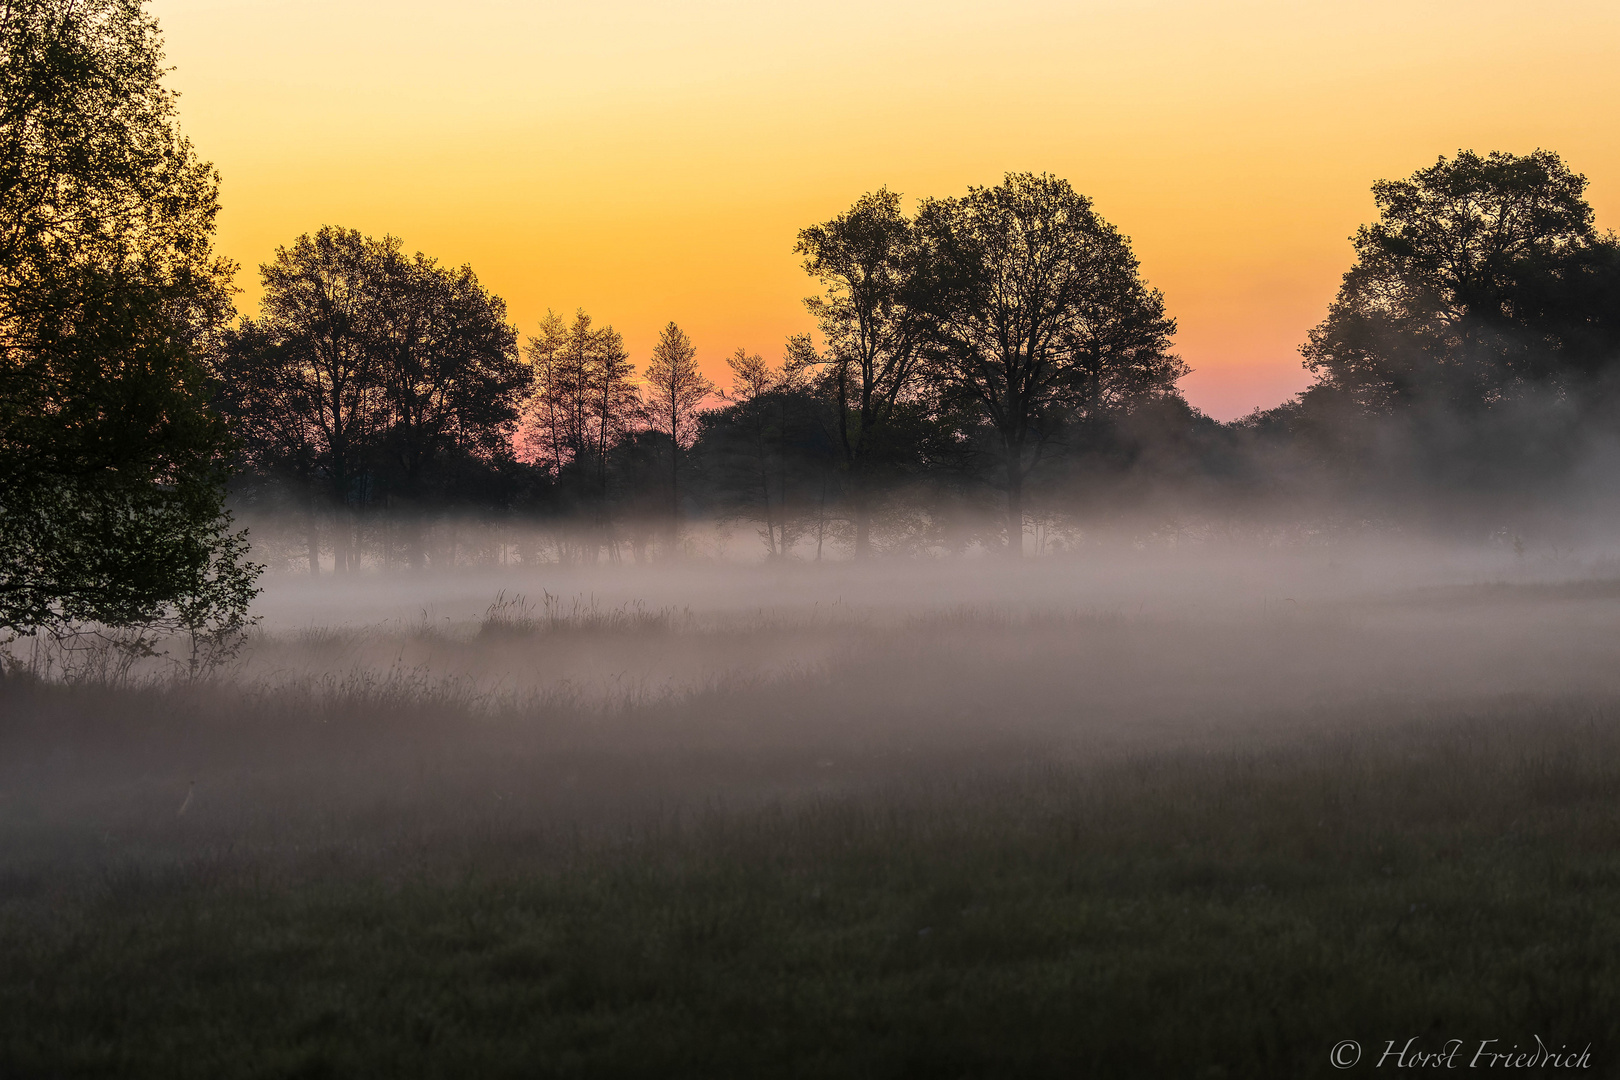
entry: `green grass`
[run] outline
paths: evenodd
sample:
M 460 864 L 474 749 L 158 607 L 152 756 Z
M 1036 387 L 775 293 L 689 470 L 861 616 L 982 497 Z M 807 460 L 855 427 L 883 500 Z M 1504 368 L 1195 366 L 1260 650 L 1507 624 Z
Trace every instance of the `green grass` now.
M 969 754 L 881 754 L 852 782 L 783 782 L 790 766 L 687 754 L 685 780 L 603 808 L 560 812 L 548 799 L 569 775 L 632 778 L 674 768 L 652 750 L 608 746 L 444 772 L 407 795 L 299 799 L 328 785 L 273 760 L 182 820 L 149 763 L 126 745 L 97 760 L 38 735 L 10 757 L 14 793 L 0 807 L 0 1076 L 305 1077 L 824 1077 L 1302 1077 L 1338 1075 L 1327 1054 L 1343 1038 L 1364 1044 L 1363 1076 L 1387 1041 L 1592 1044 L 1592 1075 L 1620 1075 L 1620 716 L 1614 703 L 1502 699 L 1450 710 L 1416 708 L 1367 728 L 1248 740 L 1216 753 L 1184 746 L 1089 758 L 1038 743 Z M 111 700 L 90 692 L 9 689 L 10 702 L 52 722 Z M 722 801 L 715 778 L 771 772 L 772 786 Z M 521 774 L 542 792 L 510 806 L 490 801 Z M 148 697 L 151 716 L 184 713 L 192 697 Z M 365 774 L 370 760 L 352 756 L 330 767 Z

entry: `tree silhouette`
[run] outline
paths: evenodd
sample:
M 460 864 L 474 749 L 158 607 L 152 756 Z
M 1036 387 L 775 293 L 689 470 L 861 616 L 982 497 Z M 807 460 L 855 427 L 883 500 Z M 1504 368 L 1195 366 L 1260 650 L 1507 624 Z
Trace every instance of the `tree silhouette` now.
M 917 298 L 923 253 L 912 224 L 901 210 L 899 195 L 882 188 L 863 196 L 849 210 L 828 221 L 800 231 L 794 251 L 804 256 L 803 269 L 822 283 L 824 294 L 805 301 L 824 338 L 824 352 L 811 360 L 822 366 L 821 389 L 837 406 L 837 439 L 848 478 L 857 559 L 869 555 L 874 467 L 897 452 L 893 429 L 897 413 L 916 391 L 927 324 Z
M 324 479 L 329 503 L 340 512 L 340 526 L 334 538 L 334 571 L 340 573 L 359 567 L 348 514 L 365 459 L 385 424 L 388 407 L 376 349 L 369 343 L 367 321 L 374 316 L 376 269 L 372 243 L 356 231 L 329 226 L 297 238 L 290 247 L 278 247 L 272 261 L 260 266 L 263 291 L 260 320 L 246 323 L 243 330 L 273 347 L 274 357 L 254 376 L 267 383 L 260 398 L 287 402 L 304 409 L 304 433 L 313 452 L 316 472 Z M 254 367 L 250 360 L 237 368 L 245 375 Z
M 505 304 L 482 287 L 470 267 L 446 268 L 422 253 L 406 257 L 397 238 L 371 239 L 351 230 L 328 227 L 277 250 L 276 259 L 260 268 L 265 289 L 260 319 L 246 319 L 229 338 L 220 367 L 221 403 L 237 424 L 249 464 L 306 484 L 324 483 L 329 501 L 345 520 L 353 508 L 378 498 L 381 490 L 420 508 L 430 496 L 429 477 L 455 460 L 510 458 L 512 432 L 531 373 L 517 356 L 516 331 L 505 320 Z M 334 539 L 336 569 L 356 569 L 360 557 L 346 520 Z M 413 534 L 411 564 L 422 564 L 420 534 Z M 312 514 L 310 552 L 312 573 L 319 570 Z
M 1295 403 L 1222 426 L 1182 401 L 1175 384 L 1189 370 L 1171 349 L 1175 325 L 1122 235 L 1061 178 L 1025 173 L 902 213 L 900 197 L 882 188 L 796 236 L 795 251 L 822 291 L 806 301 L 820 334 L 790 339 L 781 367 L 739 348 L 721 407 L 698 412 L 712 387 L 698 370 L 692 344 L 673 322 L 665 327 L 639 387 L 620 335 L 578 311 L 570 320 L 549 312 L 517 360 L 503 305 L 471 273 L 341 229 L 302 237 L 266 267 L 265 314 L 222 336 L 217 399 L 233 420 L 243 459 L 293 490 L 314 491 L 346 511 L 376 496 L 426 508 L 434 497 L 555 518 L 559 550 L 572 560 L 676 550 L 682 511 L 760 523 L 767 557 L 787 556 L 807 539 L 854 542 L 855 555 L 1000 545 L 1020 556 L 1028 517 L 1049 521 L 1138 512 L 1163 483 L 1194 482 L 1210 506 L 1222 491 L 1317 490 L 1439 507 L 1454 491 L 1494 516 L 1481 491 L 1518 497 L 1579 458 L 1620 397 L 1620 242 L 1595 230 L 1582 179 L 1549 152 L 1463 155 L 1375 188 L 1381 218 L 1356 233 L 1357 262 L 1304 352 L 1319 381 Z M 223 290 L 195 290 L 185 331 L 205 352 L 220 335 Z M 73 316 L 77 340 L 90 341 L 99 319 Z M 359 564 L 346 536 L 337 542 L 339 567 Z M 13 409 L 35 388 L 14 378 Z
M 636 425 L 640 407 L 639 393 L 631 381 L 632 369 L 621 335 L 610 326 L 595 329 L 588 315 L 581 309 L 570 324 L 551 311 L 542 322 L 538 334 L 529 338 L 525 353 L 532 371 L 533 391 L 522 414 L 517 441 L 520 455 L 541 468 L 578 499 L 594 521 L 590 557 L 607 541 L 610 452 Z
M 672 557 L 678 552 L 680 507 L 679 496 L 679 468 L 681 451 L 697 434 L 697 407 L 718 388 L 699 371 L 695 361 L 696 351 L 686 334 L 672 321 L 661 332 L 645 374 L 647 413 L 654 427 L 670 436 L 671 455 L 670 478 L 670 553 Z
M 919 212 L 917 228 L 927 249 L 929 276 L 915 294 L 927 296 L 932 346 L 930 374 L 945 393 L 961 395 L 976 403 L 999 437 L 1005 486 L 1007 551 L 1015 558 L 1022 553 L 1024 479 L 1039 461 L 1056 427 L 1077 409 L 1095 408 L 1121 396 L 1166 393 L 1187 369 L 1169 350 L 1175 322 L 1164 315 L 1163 297 L 1142 282 L 1127 239 L 1096 215 L 1090 202 L 1063 180 L 1043 174 L 1014 173 L 994 188 L 971 188 L 964 198 L 927 201 Z
M 0 630 L 72 634 L 89 625 L 155 630 L 188 630 L 205 647 L 227 643 L 244 624 L 257 568 L 245 561 L 246 538 L 230 532 L 223 485 L 231 440 L 225 425 L 210 409 L 206 360 L 231 317 L 229 262 L 213 255 L 211 243 L 218 206 L 218 177 L 175 128 L 173 95 L 160 84 L 164 72 L 158 25 L 132 0 L 14 0 L 0 9 L 0 493 Z
M 1380 220 L 1358 229 L 1353 239 L 1356 258 L 1323 322 L 1313 330 L 1302 354 L 1323 387 L 1346 395 L 1367 411 L 1383 412 L 1415 404 L 1465 412 L 1488 408 L 1524 391 L 1556 384 L 1568 389 L 1603 373 L 1616 355 L 1620 292 L 1616 241 L 1595 231 L 1584 177 L 1572 172 L 1555 153 L 1539 150 L 1527 155 L 1463 152 L 1397 181 L 1379 181 L 1373 188 Z
M 505 303 L 482 287 L 470 266 L 447 268 L 421 253 L 404 257 L 397 239 L 388 238 L 370 245 L 369 306 L 365 338 L 387 404 L 380 444 L 396 472 L 398 493 L 420 507 L 429 496 L 428 476 L 456 456 L 487 460 L 510 458 L 518 410 L 530 384 L 530 370 L 519 360 L 515 329 L 506 321 Z M 419 534 L 412 548 L 412 564 L 420 565 L 422 553 Z
M 266 479 L 295 496 L 302 505 L 309 572 L 318 576 L 320 545 L 317 506 L 321 461 L 313 419 L 317 406 L 296 354 L 259 322 L 245 317 L 237 329 L 226 333 L 224 344 L 215 358 L 215 401 L 230 424 L 240 461 L 248 474 Z
M 726 361 L 732 372 L 730 392 L 722 394 L 728 405 L 705 416 L 705 450 L 715 459 L 717 494 L 728 512 L 760 522 L 768 558 L 786 556 L 806 529 L 809 506 L 824 511 L 830 444 L 821 437 L 829 427 L 823 403 L 807 392 L 805 382 L 809 344 L 806 336 L 790 337 L 782 365 L 773 368 L 760 356 L 740 347 Z M 812 489 L 823 498 L 812 500 L 808 496 Z

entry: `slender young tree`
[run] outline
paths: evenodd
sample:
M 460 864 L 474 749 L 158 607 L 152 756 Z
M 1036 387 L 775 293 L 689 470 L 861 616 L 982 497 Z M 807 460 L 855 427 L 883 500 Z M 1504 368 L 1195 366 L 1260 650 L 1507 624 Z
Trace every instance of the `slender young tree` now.
M 610 326 L 594 327 L 589 316 L 581 309 L 570 323 L 549 311 L 537 334 L 530 337 L 524 352 L 532 373 L 532 392 L 520 420 L 515 443 L 519 459 L 541 467 L 556 480 L 562 493 L 579 501 L 594 517 L 592 539 L 579 554 L 591 560 L 609 539 L 610 452 L 638 423 L 641 395 L 631 380 L 633 370 L 620 334 Z
M 965 197 L 927 202 L 919 212 L 918 228 L 928 249 L 932 376 L 944 392 L 973 401 L 1000 438 L 1006 491 L 1006 549 L 1012 558 L 1021 557 L 1024 523 L 1023 486 L 1057 426 L 1076 411 L 1125 393 L 1168 393 L 1187 368 L 1169 351 L 1175 323 L 1164 314 L 1163 297 L 1142 282 L 1128 240 L 1095 214 L 1090 201 L 1055 176 L 1018 173 L 992 188 L 971 188 Z
M 730 400 L 742 404 L 750 402 L 774 390 L 778 382 L 778 373 L 773 372 L 761 355 L 748 353 L 744 347 L 739 346 L 726 362 L 732 373 Z
M 640 415 L 640 395 L 633 381 L 634 368 L 620 334 L 611 327 L 604 327 L 589 339 L 589 362 L 586 368 L 588 399 L 594 443 L 592 450 L 596 472 L 596 499 L 599 516 L 599 531 L 604 544 L 608 539 L 609 455 L 614 446 L 638 424 Z M 616 545 L 610 549 L 610 557 L 616 558 Z
M 532 392 L 522 418 L 517 443 L 522 459 L 540 465 L 559 479 L 571 470 L 595 476 L 602 451 L 633 426 L 639 397 L 629 378 L 631 371 L 621 336 L 611 326 L 596 328 L 582 309 L 570 323 L 549 311 L 537 334 L 529 338 L 524 352 L 532 373 Z
M 669 550 L 672 558 L 679 552 L 679 476 L 681 451 L 696 436 L 698 406 L 718 388 L 699 371 L 696 362 L 696 350 L 685 333 L 672 321 L 663 330 L 654 348 L 645 376 L 646 412 L 656 429 L 669 435 L 671 441 Z
M 568 325 L 553 311 L 548 311 L 536 334 L 529 337 L 523 353 L 531 369 L 532 392 L 525 407 L 516 441 L 519 458 L 545 469 L 555 477 L 576 457 L 584 441 L 578 409 L 573 406 L 580 396 L 573 392 L 578 380 L 571 377 L 572 334 Z

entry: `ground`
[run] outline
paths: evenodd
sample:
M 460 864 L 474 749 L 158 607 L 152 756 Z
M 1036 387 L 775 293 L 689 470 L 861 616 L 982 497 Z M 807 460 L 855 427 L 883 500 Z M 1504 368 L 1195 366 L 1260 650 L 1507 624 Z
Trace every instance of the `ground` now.
M 0 695 L 0 1076 L 69 1076 L 1066 1076 L 1308 1077 L 1394 1071 L 1387 1049 L 1460 1054 L 1588 1051 L 1589 1075 L 1620 1074 L 1620 703 L 1585 655 L 1589 677 L 1530 687 L 1536 642 L 1579 660 L 1551 628 L 1574 627 L 1600 652 L 1614 590 L 1537 588 L 1420 598 L 1423 612 L 1485 630 L 1427 659 L 1437 692 L 1398 680 L 1363 635 L 1403 648 L 1434 630 L 1411 609 L 1351 619 L 1343 602 L 1246 621 L 949 612 L 829 623 L 625 620 L 592 627 L 495 621 L 370 635 L 267 633 L 253 648 L 289 671 L 300 649 L 346 654 L 349 674 L 113 684 L 10 676 Z M 497 691 L 454 677 L 454 658 L 590 648 L 672 665 L 671 657 L 744 649 L 748 670 L 611 694 Z M 1233 657 L 1326 645 L 1387 675 L 1356 694 L 1316 693 L 1332 672 L 1253 696 Z M 1130 665 L 1135 686 L 1169 648 L 1171 692 L 1126 696 L 1100 675 Z M 378 673 L 365 658 L 412 640 L 424 665 Z M 800 668 L 764 663 L 772 634 L 819 661 Z M 1453 679 L 1489 657 L 1524 689 Z M 1348 1039 L 1363 1056 L 1345 1071 L 1329 1055 Z M 1188 719 L 1188 686 L 1208 708 Z

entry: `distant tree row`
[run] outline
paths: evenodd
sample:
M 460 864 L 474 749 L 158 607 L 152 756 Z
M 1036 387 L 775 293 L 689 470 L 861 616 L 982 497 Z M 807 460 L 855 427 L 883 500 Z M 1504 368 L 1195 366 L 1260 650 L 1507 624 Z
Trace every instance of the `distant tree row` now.
M 680 550 L 679 521 L 697 515 L 753 521 L 770 556 L 846 543 L 857 557 L 906 547 L 894 521 L 935 546 L 972 542 L 1020 554 L 1031 520 L 1090 513 L 1173 489 L 1184 504 L 1330 495 L 1377 517 L 1400 497 L 1438 504 L 1495 493 L 1489 514 L 1555 486 L 1615 414 L 1620 354 L 1620 244 L 1595 230 L 1582 179 L 1550 153 L 1464 154 L 1373 189 L 1381 217 L 1353 237 L 1356 259 L 1327 315 L 1301 351 L 1317 382 L 1294 402 L 1221 426 L 1188 407 L 1175 386 L 1188 369 L 1171 347 L 1175 326 L 1123 237 L 1062 179 L 1023 173 L 955 198 L 925 199 L 908 215 L 898 195 L 882 188 L 798 235 L 795 249 L 820 290 L 806 301 L 819 333 L 790 338 L 776 363 L 738 349 L 723 391 L 702 376 L 691 341 L 671 322 L 639 372 L 615 329 L 550 313 L 520 351 L 501 304 L 471 273 L 402 254 L 399 244 L 330 228 L 299 240 L 264 267 L 264 310 L 223 340 L 219 395 L 256 477 L 304 494 L 311 517 L 334 523 L 333 562 L 341 570 L 359 562 L 350 539 L 377 508 L 470 509 L 569 523 L 565 558 L 617 557 L 623 543 L 639 558 Z M 406 528 L 401 561 L 421 565 L 425 553 Z
M 265 521 L 302 520 L 301 562 L 350 572 L 367 562 L 418 567 L 457 560 L 458 538 L 433 524 L 467 517 L 545 522 L 563 559 L 665 558 L 681 551 L 684 518 L 753 522 L 769 555 L 959 550 L 972 544 L 1016 555 L 1113 515 L 1176 536 L 1199 514 L 1437 524 L 1477 531 L 1620 494 L 1607 463 L 1620 451 L 1620 240 L 1596 229 L 1584 179 L 1551 152 L 1459 154 L 1373 189 L 1379 217 L 1354 235 L 1354 264 L 1302 355 L 1316 382 L 1293 402 L 1223 425 L 1187 407 L 1163 297 L 1144 281 L 1128 242 L 1062 179 L 1024 173 L 907 211 L 883 188 L 798 235 L 795 250 L 820 290 L 807 301 L 818 333 L 791 338 L 775 361 L 737 350 L 724 391 L 707 382 L 690 339 L 671 322 L 639 371 L 613 328 L 550 314 L 525 341 L 472 270 L 405 253 L 399 241 L 329 227 L 299 238 L 260 269 L 265 294 L 259 315 L 238 320 L 230 302 L 235 266 L 212 251 L 220 179 L 177 130 L 157 26 L 138 0 L 13 0 L 0 11 L 0 646 L 16 635 L 117 631 L 144 648 L 150 632 L 185 631 L 202 654 L 228 648 L 245 624 L 258 568 L 226 508 L 227 495 Z
M 1002 491 L 1004 547 L 1022 550 L 1025 480 L 1070 432 L 1148 401 L 1176 399 L 1175 381 L 1188 370 L 1169 347 L 1174 328 L 1160 294 L 1143 283 L 1128 242 L 1062 179 L 1017 173 L 960 198 L 927 200 L 907 217 L 896 194 L 880 189 L 830 221 L 802 230 L 796 249 L 823 290 L 807 302 L 823 341 L 794 337 L 776 366 L 740 350 L 730 359 L 734 383 L 709 410 L 717 389 L 699 371 L 694 346 L 674 322 L 665 328 L 639 379 L 619 333 L 579 312 L 571 321 L 550 313 L 520 354 L 500 301 L 482 288 L 470 268 L 446 269 L 424 255 L 405 256 L 398 242 L 331 228 L 300 238 L 263 267 L 263 311 L 227 336 L 218 366 L 219 402 L 242 441 L 244 461 L 258 476 L 301 491 L 311 513 L 310 566 L 316 567 L 318 508 L 435 507 L 492 487 L 585 524 L 583 558 L 614 546 L 627 518 L 664 520 L 663 550 L 678 551 L 684 479 L 691 501 L 759 520 L 768 554 L 785 554 L 805 535 L 811 502 L 820 542 L 831 519 L 849 527 L 856 557 L 870 555 L 872 513 L 896 485 L 941 470 Z M 358 563 L 342 521 L 333 564 L 342 571 Z

